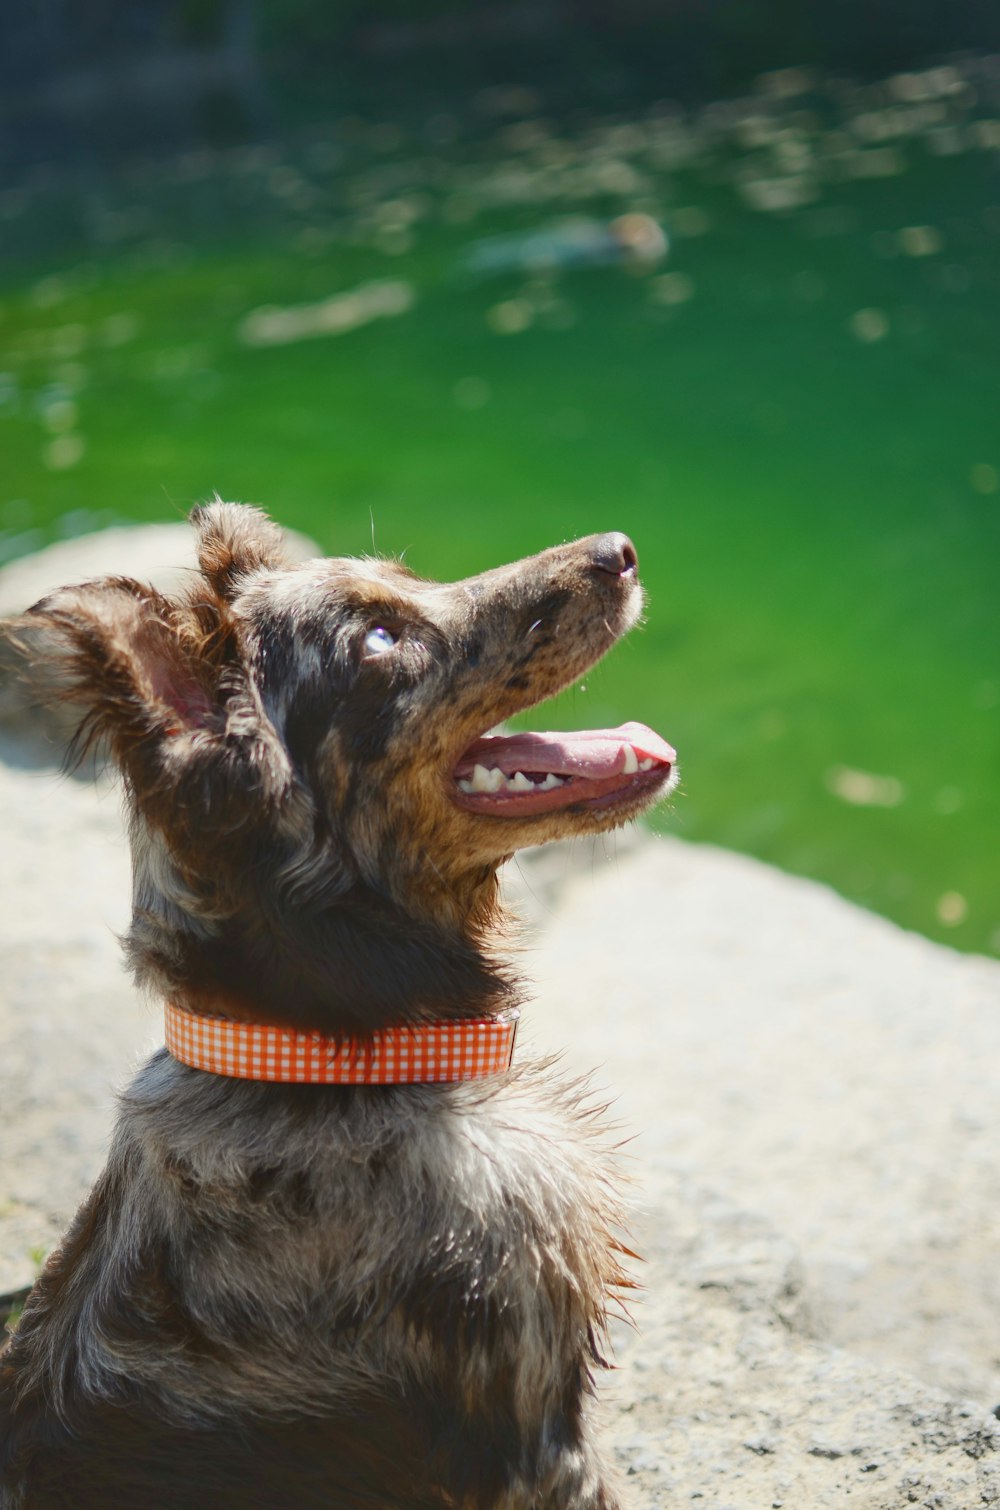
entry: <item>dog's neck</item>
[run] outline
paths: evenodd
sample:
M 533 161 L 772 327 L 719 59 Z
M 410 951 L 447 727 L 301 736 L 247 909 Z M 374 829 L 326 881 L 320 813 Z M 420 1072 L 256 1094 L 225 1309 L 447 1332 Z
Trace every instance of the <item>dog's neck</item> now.
M 148 908 L 137 908 L 126 946 L 138 982 L 185 1008 L 238 1020 L 367 1040 L 378 1031 L 397 1026 L 488 1017 L 520 1002 L 519 984 L 496 958 L 504 937 L 503 916 L 497 900 L 495 875 L 491 873 L 474 886 L 463 918 L 414 916 L 394 901 L 359 883 L 345 896 L 322 907 L 280 906 L 267 891 L 258 891 L 238 914 L 199 928 L 172 913 L 169 917 Z
M 455 936 L 476 945 L 504 939 L 509 929 L 509 919 L 500 899 L 499 869 L 513 856 L 507 855 L 495 863 L 480 865 L 453 875 L 445 874 L 428 856 L 416 866 L 412 875 L 403 870 L 393 878 L 393 897 L 398 907 L 409 917 L 422 920 L 433 926 L 446 928 Z

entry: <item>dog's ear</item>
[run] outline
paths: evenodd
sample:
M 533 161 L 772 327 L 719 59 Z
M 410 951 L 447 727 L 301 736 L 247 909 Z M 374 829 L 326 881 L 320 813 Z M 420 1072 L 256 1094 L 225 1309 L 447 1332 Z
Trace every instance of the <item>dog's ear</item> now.
M 133 745 L 211 726 L 214 708 L 206 660 L 200 660 L 192 643 L 192 627 L 179 625 L 176 605 L 154 589 L 126 577 L 101 579 L 61 589 L 41 600 L 8 627 L 8 635 L 21 654 L 26 678 L 43 702 L 73 704 L 81 709 L 81 746 L 103 740 L 120 761 Z
M 70 756 L 81 757 L 94 744 L 107 750 L 120 768 L 135 799 L 147 816 L 174 830 L 201 823 L 218 832 L 251 797 L 264 810 L 288 791 L 292 776 L 289 759 L 265 713 L 244 662 L 238 631 L 226 605 L 207 593 L 178 601 L 122 576 L 65 588 L 42 600 L 6 630 L 20 654 L 28 684 L 41 700 L 69 704 L 81 710 Z
M 262 569 L 280 569 L 288 566 L 282 533 L 263 511 L 253 506 L 224 502 L 217 498 L 211 503 L 197 507 L 191 514 L 191 521 L 198 535 L 198 556 L 202 573 L 219 598 L 226 601 L 232 600 L 243 579 Z

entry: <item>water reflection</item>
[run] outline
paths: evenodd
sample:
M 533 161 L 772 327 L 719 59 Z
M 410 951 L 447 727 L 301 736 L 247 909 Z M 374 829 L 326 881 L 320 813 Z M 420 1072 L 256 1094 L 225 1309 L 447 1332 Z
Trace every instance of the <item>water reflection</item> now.
M 905 920 L 984 948 L 1000 919 L 961 868 L 918 876 L 919 855 L 887 857 L 881 838 L 923 818 L 958 847 L 990 801 L 964 753 L 985 740 L 1000 694 L 980 653 L 993 619 L 984 540 L 1000 491 L 1000 456 L 990 398 L 998 289 L 1000 68 L 980 58 L 858 85 L 794 68 L 765 75 L 739 98 L 566 115 L 541 90 L 499 89 L 404 123 L 341 116 L 263 146 L 140 159 L 104 175 L 60 165 L 0 193 L 3 251 L 16 265 L 0 311 L 0 433 L 9 498 L 0 504 L 0 559 L 98 519 L 106 501 L 153 515 L 235 475 L 248 493 L 302 509 L 306 528 L 326 530 L 330 500 L 347 515 L 413 495 L 426 500 L 421 540 L 461 494 L 463 531 L 473 529 L 469 499 L 482 490 L 508 529 L 575 529 L 578 511 L 603 529 L 610 504 L 640 518 L 670 569 L 704 574 L 653 601 L 688 625 L 698 675 L 686 712 L 697 741 L 707 682 L 723 698 L 726 671 L 772 610 L 794 625 L 730 697 L 746 732 L 733 807 L 746 806 L 745 785 L 803 785 L 824 822 L 878 835 L 856 873 Z M 954 744 L 946 788 L 898 739 L 869 749 L 883 722 L 873 705 L 847 746 L 841 725 L 805 739 L 792 693 L 769 673 L 798 651 L 795 625 L 819 625 L 802 661 L 842 656 L 861 691 L 878 656 L 904 678 L 917 653 L 893 636 L 922 634 L 917 712 L 937 676 L 940 726 Z M 650 635 L 634 643 L 658 677 L 677 674 L 687 655 L 655 657 Z M 701 759 L 725 761 L 725 739 L 702 737 Z M 766 801 L 757 812 L 758 836 L 782 828 Z M 952 721 L 950 696 L 966 710 L 968 740 Z M 290 433 L 304 442 L 288 468 Z

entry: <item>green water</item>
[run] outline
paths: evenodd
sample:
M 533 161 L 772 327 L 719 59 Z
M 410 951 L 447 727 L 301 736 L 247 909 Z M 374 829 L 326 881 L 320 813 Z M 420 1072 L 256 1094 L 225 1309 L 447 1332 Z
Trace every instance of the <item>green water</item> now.
M 624 529 L 634 536 L 649 597 L 647 624 L 577 688 L 527 722 L 561 727 L 642 718 L 676 743 L 684 777 L 679 797 L 655 822 L 687 838 L 716 842 L 820 879 L 899 922 L 962 948 L 1000 953 L 1000 669 L 998 665 L 1000 187 L 988 108 L 960 96 L 961 78 L 920 127 L 890 136 L 884 177 L 856 177 L 836 133 L 868 153 L 887 148 L 854 124 L 871 110 L 901 111 L 898 97 L 770 103 L 763 146 L 750 108 L 723 132 L 697 128 L 682 151 L 659 117 L 487 130 L 449 142 L 347 122 L 276 152 L 192 157 L 79 183 L 51 176 L 0 198 L 6 256 L 0 306 L 0 552 L 8 556 L 109 520 L 175 519 L 211 492 L 261 503 L 335 552 L 401 552 L 423 574 L 454 578 L 591 530 Z M 653 213 L 672 234 L 668 261 L 641 274 L 616 267 L 475 279 L 460 270 L 466 247 L 483 235 L 542 227 L 570 214 L 604 219 L 635 207 Z M 409 310 L 336 336 L 254 348 L 239 336 L 249 310 L 317 301 L 375 278 L 405 281 L 415 301 Z M 806 202 L 782 212 L 754 210 L 740 179 L 804 180 Z

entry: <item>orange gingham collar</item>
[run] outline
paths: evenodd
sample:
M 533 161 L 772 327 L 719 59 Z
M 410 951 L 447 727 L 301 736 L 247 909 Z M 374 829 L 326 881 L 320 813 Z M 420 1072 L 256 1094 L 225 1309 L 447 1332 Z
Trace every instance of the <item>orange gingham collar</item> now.
M 451 1082 L 482 1078 L 504 1072 L 511 1064 L 519 1014 L 515 1008 L 477 1019 L 411 1025 L 383 1030 L 362 1043 L 278 1027 L 253 1024 L 193 1012 L 168 1002 L 165 1006 L 165 1043 L 171 1055 L 187 1066 L 225 1076 L 259 1081 L 312 1084 L 397 1084 Z

